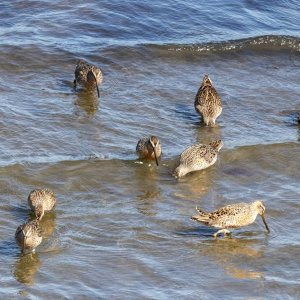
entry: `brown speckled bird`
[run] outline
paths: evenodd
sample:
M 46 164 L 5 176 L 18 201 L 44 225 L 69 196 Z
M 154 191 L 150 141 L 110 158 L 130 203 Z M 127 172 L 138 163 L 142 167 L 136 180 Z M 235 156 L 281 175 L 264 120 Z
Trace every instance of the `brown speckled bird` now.
M 191 219 L 212 227 L 219 228 L 222 228 L 213 235 L 216 237 L 221 233 L 225 235 L 230 234 L 230 229 L 238 228 L 252 224 L 255 221 L 258 214 L 261 216 L 266 228 L 268 232 L 270 232 L 264 216 L 265 211 L 265 207 L 262 201 L 258 200 L 249 203 L 238 203 L 226 206 L 212 212 L 205 212 L 198 208 L 196 208 L 199 214 L 191 217 Z
M 36 217 L 39 221 L 43 216 L 45 211 L 49 211 L 53 209 L 53 208 L 56 203 L 56 198 L 54 193 L 48 189 L 36 189 L 32 191 L 31 191 L 28 197 L 28 203 L 31 209 L 35 214 Z
M 136 147 L 136 151 L 140 159 L 150 159 L 154 160 L 155 159 L 157 166 L 159 165 L 158 160 L 161 155 L 161 145 L 159 140 L 158 137 L 154 136 L 149 136 L 151 137 L 145 137 L 139 140 Z
M 18 227 L 15 234 L 15 238 L 17 243 L 24 253 L 25 252 L 30 251 L 34 252 L 36 247 L 42 242 L 41 229 L 40 231 L 39 223 L 37 219 L 34 219 L 34 220 L 26 222 Z
M 102 72 L 99 68 L 88 63 L 82 60 L 80 60 L 77 64 L 75 71 L 74 89 L 75 88 L 76 90 L 77 83 L 86 87 L 92 87 L 92 88 L 96 87 L 98 97 L 100 97 L 99 86 L 102 82 L 103 80 L 103 76 Z
M 222 105 L 221 100 L 210 79 L 208 75 L 205 75 L 195 98 L 194 106 L 196 111 L 201 115 L 202 115 L 203 121 L 207 126 L 214 126 L 216 120 L 220 115 L 222 111 Z
M 174 170 L 174 176 L 178 178 L 182 177 L 190 172 L 197 171 L 204 169 L 209 167 L 215 163 L 217 159 L 218 153 L 223 146 L 222 140 L 217 140 L 209 143 L 208 145 L 204 144 L 196 144 L 189 147 L 181 153 L 179 166 Z

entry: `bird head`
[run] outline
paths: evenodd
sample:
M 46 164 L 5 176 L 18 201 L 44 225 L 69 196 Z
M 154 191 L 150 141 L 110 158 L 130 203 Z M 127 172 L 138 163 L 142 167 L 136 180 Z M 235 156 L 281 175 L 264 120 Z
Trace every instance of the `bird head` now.
M 209 143 L 209 145 L 214 149 L 217 151 L 220 151 L 224 144 L 222 140 L 216 140 Z
M 209 79 L 209 75 L 206 74 L 203 79 L 202 82 L 201 86 L 202 88 L 206 86 L 212 86 L 212 82 L 210 78 Z

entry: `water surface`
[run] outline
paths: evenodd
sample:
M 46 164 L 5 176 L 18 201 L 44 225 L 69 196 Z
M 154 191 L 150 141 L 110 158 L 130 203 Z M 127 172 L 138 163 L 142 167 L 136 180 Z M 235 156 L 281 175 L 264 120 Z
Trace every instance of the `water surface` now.
M 0 213 L 0 299 L 76 299 L 113 298 L 148 299 L 285 298 L 300 298 L 300 237 L 297 229 L 299 225 L 299 146 L 300 130 L 296 120 L 300 107 L 299 68 L 300 64 L 299 45 L 298 3 L 277 1 L 267 4 L 244 1 L 237 3 L 214 1 L 201 5 L 197 1 L 186 3 L 181 1 L 160 3 L 156 1 L 150 3 L 109 1 L 82 3 L 65 1 L 59 2 L 16 1 L 1 5 L 1 38 L 0 125 L 2 138 L 0 145 L 1 200 Z M 271 231 L 268 235 L 260 218 L 251 226 L 234 231 L 232 239 L 212 239 L 214 230 L 190 221 L 197 205 L 208 211 L 235 202 L 249 202 L 255 199 L 263 199 L 267 207 L 266 216 Z M 30 216 L 27 204 L 27 195 L 35 187 L 47 187 L 57 192 L 58 202 L 55 211 L 46 215 L 41 224 L 44 240 L 35 254 L 22 256 L 14 241 L 15 229 Z M 171 176 L 179 154 L 191 144 L 221 138 L 225 143 L 214 167 L 187 176 L 179 181 Z M 214 128 L 203 127 L 193 106 L 194 98 L 204 74 L 209 74 L 223 102 L 223 112 Z M 101 66 L 104 76 L 100 99 L 83 90 L 73 91 L 74 68 L 79 57 Z M 139 138 L 150 133 L 160 137 L 163 149 L 161 166 L 136 161 L 135 147 Z

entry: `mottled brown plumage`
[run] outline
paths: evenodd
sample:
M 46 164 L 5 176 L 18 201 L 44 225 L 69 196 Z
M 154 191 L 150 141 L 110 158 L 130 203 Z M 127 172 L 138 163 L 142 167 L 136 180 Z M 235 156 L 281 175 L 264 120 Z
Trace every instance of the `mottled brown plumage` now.
M 32 191 L 31 191 L 28 197 L 28 203 L 31 209 L 35 214 L 36 217 L 39 221 L 43 216 L 45 211 L 49 211 L 53 209 L 53 208 L 56 203 L 56 198 L 54 193 L 48 189 L 36 189 Z
M 255 220 L 258 214 L 261 215 L 263 221 L 265 225 L 268 232 L 270 231 L 264 217 L 265 207 L 262 201 L 257 200 L 250 203 L 238 203 L 226 206 L 218 209 L 210 213 L 209 212 L 205 212 L 198 208 L 196 208 L 199 214 L 191 217 L 191 219 L 212 227 L 219 228 L 222 229 L 214 234 L 216 238 L 218 234 L 222 233 L 225 235 L 230 233 L 229 229 L 239 228 L 245 226 L 252 224 Z
M 102 82 L 103 80 L 103 76 L 102 72 L 99 68 L 88 63 L 82 60 L 77 63 L 77 65 L 75 71 L 74 89 L 75 87 L 76 89 L 77 83 L 86 87 L 90 87 L 95 88 L 96 86 L 98 97 L 100 97 L 99 86 Z
M 41 231 L 39 225 L 38 219 L 34 219 L 34 220 L 26 222 L 18 227 L 15 234 L 15 238 L 17 243 L 22 250 L 23 252 L 30 251 L 35 251 L 35 249 L 42 241 Z
M 140 159 L 150 159 L 154 160 L 155 159 L 157 166 L 158 164 L 158 160 L 161 155 L 161 145 L 159 140 L 158 137 L 154 136 L 149 136 L 151 137 L 145 137 L 139 140 L 136 147 L 136 151 Z
M 214 164 L 216 162 L 218 153 L 223 146 L 223 142 L 221 140 L 213 141 L 207 145 L 205 144 L 196 144 L 189 147 L 181 153 L 179 166 L 174 170 L 174 176 L 178 178 L 182 177 L 190 172 L 197 171 L 207 168 Z
M 203 121 L 207 126 L 211 126 L 215 125 L 216 120 L 222 111 L 222 105 L 221 100 L 208 75 L 205 75 L 203 79 L 202 83 L 196 95 L 194 105 L 197 112 L 202 115 Z

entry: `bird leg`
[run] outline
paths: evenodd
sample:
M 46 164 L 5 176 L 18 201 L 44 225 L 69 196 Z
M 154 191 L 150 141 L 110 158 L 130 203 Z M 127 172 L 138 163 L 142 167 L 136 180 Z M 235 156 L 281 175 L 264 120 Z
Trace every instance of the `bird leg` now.
M 224 234 L 224 236 L 230 235 L 232 233 L 227 229 L 222 229 L 220 230 L 213 234 L 213 235 L 216 239 L 218 235 L 222 233 Z
M 76 91 L 76 78 L 73 83 L 74 84 L 74 88 Z

